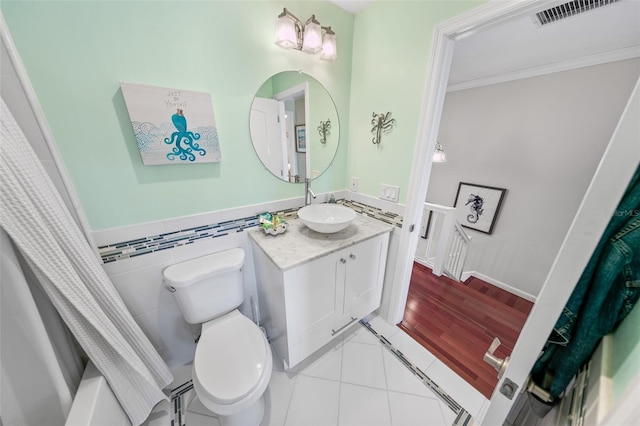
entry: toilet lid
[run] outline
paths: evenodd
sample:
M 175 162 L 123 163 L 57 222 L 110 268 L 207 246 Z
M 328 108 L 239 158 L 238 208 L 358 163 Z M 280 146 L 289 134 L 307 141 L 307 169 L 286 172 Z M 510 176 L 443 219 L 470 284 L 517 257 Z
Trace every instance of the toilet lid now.
M 202 334 L 196 348 L 194 363 L 194 379 L 197 380 L 209 398 L 221 404 L 231 404 L 243 398 L 256 388 L 264 371 L 267 358 L 267 349 L 266 340 L 260 329 L 250 320 L 236 311 L 203 326 Z

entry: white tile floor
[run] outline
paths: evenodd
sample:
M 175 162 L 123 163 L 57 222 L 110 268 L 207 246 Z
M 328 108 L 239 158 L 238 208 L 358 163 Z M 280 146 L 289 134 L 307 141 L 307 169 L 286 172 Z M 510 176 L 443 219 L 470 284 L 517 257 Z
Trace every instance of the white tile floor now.
M 262 426 L 280 425 L 439 425 L 453 425 L 456 415 L 451 408 L 408 369 L 363 326 L 356 324 L 352 329 L 291 371 L 285 371 L 274 355 L 274 368 L 269 386 L 265 394 L 266 409 Z M 487 400 L 431 354 L 397 327 L 388 324 L 375 315 L 369 321 L 373 329 L 388 340 L 450 396 L 477 420 L 486 408 Z M 219 425 L 219 421 L 204 409 L 191 391 L 183 400 L 187 401 L 186 426 Z M 176 383 L 184 378 L 184 373 L 176 374 Z

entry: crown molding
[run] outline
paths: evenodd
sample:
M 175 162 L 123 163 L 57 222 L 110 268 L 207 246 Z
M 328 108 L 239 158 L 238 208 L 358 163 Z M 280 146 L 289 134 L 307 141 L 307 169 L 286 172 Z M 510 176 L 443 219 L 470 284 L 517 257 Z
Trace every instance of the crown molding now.
M 632 46 L 634 47 L 624 48 L 602 53 L 536 67 L 500 74 L 493 76 L 447 85 L 447 92 L 452 92 L 490 85 L 511 81 L 528 78 L 585 67 L 634 58 L 640 57 L 640 46 Z

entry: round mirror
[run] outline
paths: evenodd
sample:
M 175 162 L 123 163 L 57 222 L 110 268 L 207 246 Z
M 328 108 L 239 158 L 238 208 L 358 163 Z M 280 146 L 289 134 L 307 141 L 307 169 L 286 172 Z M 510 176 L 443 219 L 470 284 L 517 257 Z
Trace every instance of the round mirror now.
M 276 74 L 267 80 L 258 90 L 251 106 L 250 123 L 250 132 L 255 151 L 266 168 L 279 179 L 290 182 L 304 182 L 306 178 L 313 179 L 319 176 L 328 168 L 336 154 L 339 141 L 339 125 L 336 107 L 327 90 L 315 78 L 300 72 L 289 71 Z

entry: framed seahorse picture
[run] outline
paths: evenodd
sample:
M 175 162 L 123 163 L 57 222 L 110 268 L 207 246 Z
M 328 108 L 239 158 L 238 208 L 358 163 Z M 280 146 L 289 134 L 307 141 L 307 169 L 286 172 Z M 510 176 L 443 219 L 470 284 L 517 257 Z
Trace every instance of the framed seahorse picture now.
M 460 182 L 458 188 L 454 205 L 456 209 L 456 218 L 462 226 L 488 234 L 492 234 L 506 192 L 506 188 L 500 188 L 475 184 Z
M 144 165 L 186 164 L 221 162 L 221 153 L 211 97 L 208 93 L 136 84 L 120 83 L 121 88 L 140 154 Z

